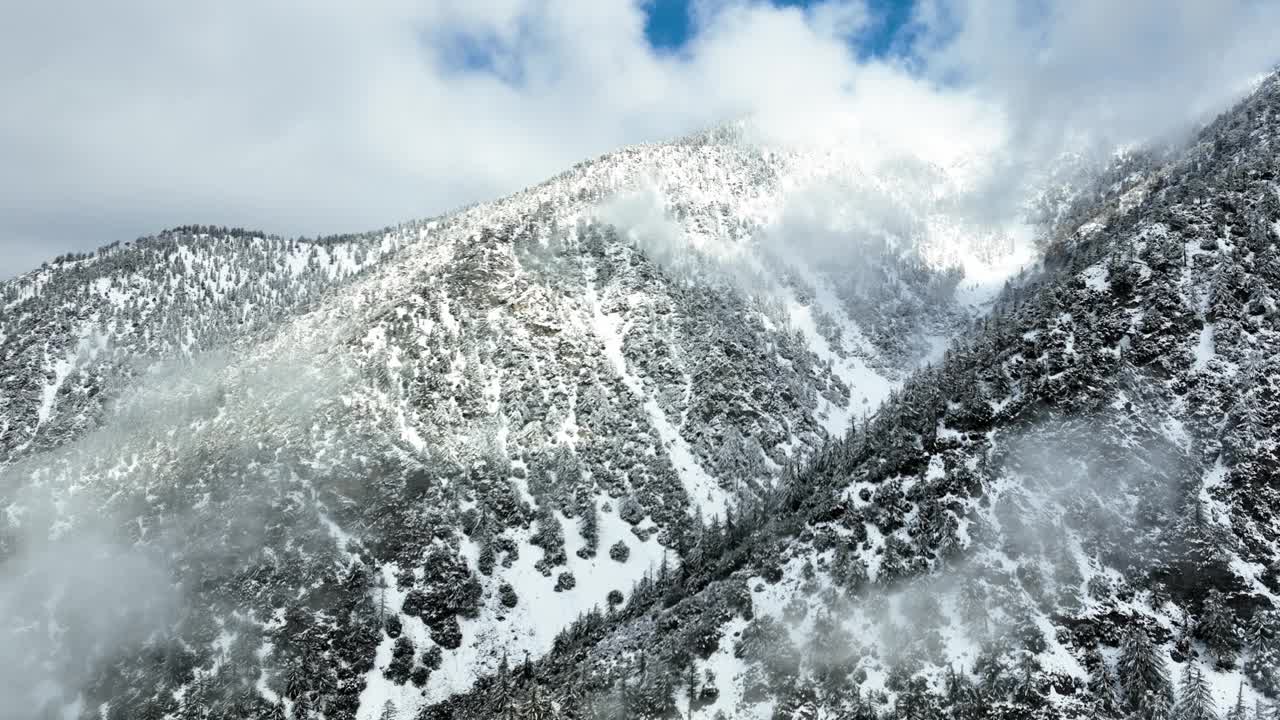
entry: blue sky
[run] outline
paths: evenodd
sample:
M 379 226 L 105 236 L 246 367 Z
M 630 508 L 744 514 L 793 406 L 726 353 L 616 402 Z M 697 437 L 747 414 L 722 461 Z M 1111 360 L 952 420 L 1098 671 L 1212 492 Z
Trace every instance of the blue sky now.
M 908 39 L 906 24 L 910 18 L 913 0 L 865 0 L 871 17 L 868 28 L 852 41 L 850 49 L 859 60 L 885 57 L 903 53 L 905 45 L 902 41 Z M 473 34 L 444 32 L 433 28 L 426 41 L 438 58 L 448 66 L 461 71 L 493 73 L 508 82 L 519 82 L 520 78 L 511 74 L 519 72 L 519 68 L 499 68 L 495 61 L 496 48 L 491 39 Z M 697 30 L 692 20 L 694 0 L 649 0 L 641 4 L 646 15 L 645 36 L 650 46 L 660 53 L 677 53 L 686 48 Z M 756 0 L 758 4 L 781 8 L 809 9 L 821 5 L 826 0 Z
M 894 51 L 894 40 L 899 37 L 910 16 L 912 0 L 868 0 L 868 5 L 873 17 L 872 24 L 867 33 L 858 38 L 857 45 L 853 48 L 860 58 L 883 57 Z M 691 25 L 690 0 L 652 0 L 647 5 L 646 37 L 654 48 L 667 51 L 678 51 L 690 40 L 693 30 Z M 819 4 L 817 0 L 771 0 L 771 4 L 777 7 L 789 7 L 806 8 Z

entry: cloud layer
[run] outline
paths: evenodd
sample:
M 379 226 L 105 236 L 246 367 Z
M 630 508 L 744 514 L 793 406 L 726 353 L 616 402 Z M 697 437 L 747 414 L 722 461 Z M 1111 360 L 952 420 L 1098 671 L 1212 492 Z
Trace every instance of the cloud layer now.
M 1259 0 L 1200 2 L 1054 0 L 1017 4 L 986 0 L 919 0 L 889 59 L 858 61 L 857 43 L 877 29 L 878 17 L 859 0 L 827 0 L 803 9 L 739 0 L 693 0 L 693 38 L 676 52 L 656 51 L 645 41 L 643 0 L 382 0 L 356 5 L 326 1 L 305 4 L 238 0 L 199 6 L 143 0 L 101 3 L 56 0 L 13 6 L 0 30 L 0 85 L 6 89 L 6 111 L 0 118 L 0 277 L 23 270 L 43 258 L 192 222 L 250 226 L 287 234 L 355 231 L 431 214 L 526 187 L 585 157 L 628 143 L 663 139 L 745 114 L 785 110 L 783 127 L 804 129 L 808 109 L 837 109 L 896 146 L 944 153 L 959 139 L 998 124 L 1002 136 L 1041 155 L 1059 148 L 1066 136 L 1104 133 L 1106 140 L 1131 140 L 1174 129 L 1221 103 L 1276 59 L 1269 31 L 1280 22 L 1280 6 Z

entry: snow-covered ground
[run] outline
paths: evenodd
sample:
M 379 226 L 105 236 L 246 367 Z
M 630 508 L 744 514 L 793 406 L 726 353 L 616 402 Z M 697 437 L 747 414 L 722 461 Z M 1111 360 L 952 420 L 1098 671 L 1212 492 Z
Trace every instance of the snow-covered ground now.
M 535 567 L 542 554 L 521 537 L 522 552 L 509 568 L 497 565 L 491 578 L 483 578 L 484 604 L 478 618 L 461 620 L 464 642 L 456 651 L 445 651 L 442 666 L 432 673 L 426 687 L 421 690 L 410 683 L 396 685 L 382 674 L 390 661 L 393 641 L 384 635 L 360 703 L 359 720 L 379 720 L 388 700 L 396 710 L 395 717 L 410 720 L 421 706 L 469 689 L 477 677 L 494 672 L 505 654 L 513 665 L 528 656 L 536 658 L 549 651 L 557 634 L 588 611 L 607 609 L 606 595 L 614 589 L 626 595 L 646 573 L 656 573 L 668 551 L 653 538 L 640 541 L 613 508 L 599 513 L 599 545 L 595 557 L 583 559 L 577 553 L 585 544 L 574 522 L 558 514 L 565 531 L 567 567 L 557 567 L 546 577 Z M 431 646 L 429 632 L 418 617 L 399 614 L 405 631 L 420 650 Z M 386 607 L 398 614 L 406 593 L 395 588 L 395 567 L 385 566 Z M 507 608 L 498 601 L 497 588 L 502 582 L 512 585 L 518 599 L 515 608 Z M 621 540 L 631 549 L 626 562 L 611 560 L 608 549 Z M 572 589 L 555 591 L 558 574 L 571 571 L 577 583 Z M 462 550 L 473 567 L 481 549 L 468 540 Z M 612 502 L 605 495 L 595 498 L 598 509 Z M 674 567 L 679 559 L 669 556 L 666 560 Z

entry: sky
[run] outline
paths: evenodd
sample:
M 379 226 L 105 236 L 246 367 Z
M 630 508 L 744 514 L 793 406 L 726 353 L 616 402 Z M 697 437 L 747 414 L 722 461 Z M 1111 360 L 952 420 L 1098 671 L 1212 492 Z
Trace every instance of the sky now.
M 365 3 L 228 0 L 218 3 L 172 3 L 155 0 L 9 2 L 0 32 L 0 82 L 7 108 L 0 115 L 0 277 L 12 276 L 53 257 L 192 223 L 248 227 L 285 235 L 315 235 L 369 230 L 517 191 L 580 161 L 625 144 L 664 140 L 745 115 L 780 115 L 794 133 L 822 125 L 837 109 L 890 145 L 935 148 L 999 126 L 1002 152 L 1021 162 L 1041 161 L 1082 138 L 1109 143 L 1138 142 L 1184 128 L 1220 108 L 1278 59 L 1271 29 L 1280 25 L 1280 1 L 1258 0 L 636 0 L 371 0 Z

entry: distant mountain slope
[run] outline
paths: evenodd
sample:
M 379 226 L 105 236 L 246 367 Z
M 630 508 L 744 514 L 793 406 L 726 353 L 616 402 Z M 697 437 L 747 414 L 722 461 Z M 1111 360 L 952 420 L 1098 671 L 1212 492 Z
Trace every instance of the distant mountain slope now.
M 102 402 L 139 370 L 138 363 L 189 357 L 270 331 L 282 318 L 316 303 L 326 290 L 355 275 L 392 252 L 406 238 L 395 232 L 323 239 L 290 241 L 238 229 L 187 227 L 83 255 L 70 255 L 0 286 L 0 361 L 6 371 L 0 403 L 0 451 L 9 459 L 28 450 L 47 448 L 94 425 L 94 419 L 102 410 Z

